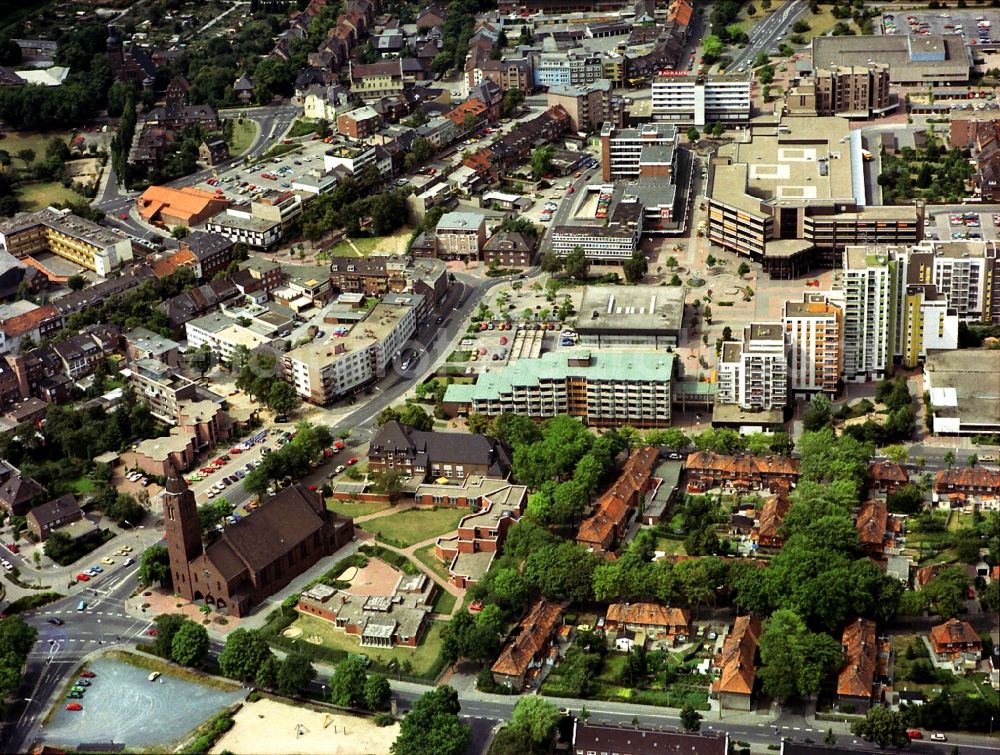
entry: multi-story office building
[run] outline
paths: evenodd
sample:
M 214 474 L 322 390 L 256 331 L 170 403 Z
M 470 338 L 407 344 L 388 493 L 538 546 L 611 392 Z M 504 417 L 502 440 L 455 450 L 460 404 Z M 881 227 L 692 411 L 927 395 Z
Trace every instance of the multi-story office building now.
M 752 125 L 749 137 L 721 147 L 710 166 L 708 236 L 710 241 L 763 262 L 764 270 L 774 277 L 795 277 L 817 264 L 836 265 L 845 247 L 857 244 L 915 244 L 922 238 L 923 206 L 865 207 L 864 170 L 859 140 L 843 118 L 783 118 L 779 121 L 762 119 Z
M 843 311 L 843 377 L 845 381 L 860 382 L 882 378 L 891 364 L 896 336 L 898 299 L 900 282 L 899 263 L 894 259 L 890 250 L 884 247 L 848 246 L 843 253 L 843 267 L 838 302 Z
M 785 408 L 788 400 L 788 348 L 784 326 L 780 323 L 752 323 L 744 329 L 742 341 L 731 341 L 723 343 L 718 368 L 718 390 L 716 399 L 718 403 L 739 405 L 742 409 L 753 411 Z
M 610 123 L 604 123 L 601 130 L 601 143 L 603 180 L 608 181 L 619 179 L 634 179 L 640 177 L 643 154 L 653 163 L 655 148 L 668 148 L 672 150 L 676 142 L 677 130 L 675 125 L 654 123 L 644 124 L 636 128 L 621 129 Z
M 842 349 L 843 315 L 841 308 L 829 300 L 824 293 L 804 293 L 802 301 L 786 301 L 782 318 L 789 344 L 789 378 L 791 391 L 796 397 L 819 392 L 836 395 L 841 377 L 843 357 Z
M 36 212 L 21 214 L 0 224 L 0 247 L 18 259 L 42 252 L 49 252 L 95 272 L 102 277 L 107 277 L 123 263 L 134 258 L 130 240 L 90 221 L 75 215 L 69 210 L 56 210 L 52 208 L 45 208 Z
M 454 416 L 477 413 L 492 417 L 508 412 L 540 420 L 564 413 L 579 418 L 589 426 L 617 426 L 628 424 L 637 427 L 656 427 L 669 425 L 671 414 L 671 380 L 674 368 L 673 354 L 661 352 L 617 352 L 576 350 L 547 353 L 538 358 L 519 360 L 513 365 L 482 374 L 475 384 L 448 386 L 444 399 L 445 410 Z
M 550 239 L 550 247 L 553 253 L 563 256 L 568 255 L 578 246 L 583 248 L 587 259 L 594 260 L 621 261 L 630 258 L 637 247 L 643 231 L 644 205 L 634 198 L 625 197 L 621 186 L 602 190 L 602 203 L 605 197 L 612 197 L 609 201 L 611 208 L 604 217 L 575 219 L 573 223 L 553 227 Z
M 682 72 L 676 75 L 661 75 L 652 84 L 651 106 L 654 119 L 700 126 L 713 122 L 723 122 L 733 124 L 749 123 L 751 111 L 750 81 L 730 78 L 710 78 L 688 75 Z
M 961 33 L 946 34 L 866 35 L 818 37 L 813 46 L 812 61 L 816 68 L 830 70 L 838 66 L 866 67 L 874 61 L 888 68 L 890 83 L 924 87 L 968 82 L 973 62 L 970 49 Z
M 249 213 L 243 213 L 238 211 L 236 213 L 226 212 L 217 215 L 205 224 L 206 230 L 224 236 L 234 242 L 245 244 L 252 249 L 264 251 L 269 249 L 280 241 L 282 234 L 281 223 L 277 221 L 256 217 Z
M 802 78 L 791 88 L 786 97 L 785 106 L 789 114 L 836 116 L 865 119 L 880 116 L 894 109 L 898 104 L 898 99 L 891 96 L 889 71 L 888 66 L 874 61 L 862 66 L 835 66 L 829 69 L 817 69 L 811 76 Z
M 238 349 L 251 350 L 270 343 L 272 339 L 268 336 L 249 327 L 245 327 L 229 316 L 216 312 L 184 323 L 189 349 L 197 349 L 206 344 L 216 358 L 227 364 L 231 363 Z
M 346 337 L 337 338 L 331 334 L 319 340 L 296 348 L 286 353 L 282 360 L 286 377 L 303 399 L 318 405 L 325 405 L 343 396 L 359 391 L 384 376 L 391 361 L 415 331 L 422 297 L 418 295 L 396 295 L 374 307 L 366 318 L 357 324 Z

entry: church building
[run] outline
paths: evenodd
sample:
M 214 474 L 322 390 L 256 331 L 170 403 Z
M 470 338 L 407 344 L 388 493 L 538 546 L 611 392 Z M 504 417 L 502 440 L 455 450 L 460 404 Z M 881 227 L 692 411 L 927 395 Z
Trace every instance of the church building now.
M 349 542 L 354 536 L 354 520 L 327 510 L 320 494 L 298 484 L 284 488 L 248 516 L 225 528 L 218 538 L 206 547 L 203 542 L 194 494 L 175 470 L 168 477 L 164 495 L 164 512 L 167 544 L 175 593 L 190 601 L 202 601 L 229 615 L 244 616 L 257 604 L 286 586 L 296 577 Z

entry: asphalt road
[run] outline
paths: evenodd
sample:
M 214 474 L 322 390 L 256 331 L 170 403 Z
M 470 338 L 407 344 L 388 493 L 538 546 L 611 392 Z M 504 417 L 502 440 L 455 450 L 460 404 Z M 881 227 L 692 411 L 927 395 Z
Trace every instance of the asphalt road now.
M 785 28 L 793 24 L 808 8 L 807 0 L 791 0 L 791 1 L 753 27 L 749 35 L 750 39 L 749 44 L 735 55 L 727 70 L 735 71 L 745 63 L 751 63 L 760 51 L 767 51 L 775 47 L 786 34 Z

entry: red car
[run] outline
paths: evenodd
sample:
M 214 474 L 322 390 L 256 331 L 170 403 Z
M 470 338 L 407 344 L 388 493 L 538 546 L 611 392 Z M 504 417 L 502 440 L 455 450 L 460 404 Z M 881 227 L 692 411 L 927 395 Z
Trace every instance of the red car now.
M 15 543 L 12 542 L 7 545 L 8 550 L 15 554 L 19 553 L 19 546 Z
M 212 474 L 217 470 L 213 467 L 204 467 L 199 470 L 199 471 L 204 474 Z
M 238 454 L 242 453 L 242 448 L 238 447 L 234 447 L 229 450 L 230 455 L 231 454 Z
M 357 464 L 359 460 L 357 457 L 352 457 L 346 462 L 348 466 L 349 466 Z
M 318 492 L 318 488 L 315 484 L 311 484 L 307 486 L 307 489 L 312 492 Z
M 155 629 L 149 629 L 144 633 L 148 636 L 152 637 L 156 637 L 158 633 L 159 632 Z
M 71 702 L 66 705 L 65 708 L 68 711 L 82 711 L 83 709 L 82 704 L 75 702 Z
M 88 574 L 81 572 L 76 575 L 75 579 L 79 582 L 87 582 L 90 580 L 90 576 Z
M 89 671 L 84 671 L 80 673 L 80 677 L 83 678 L 92 678 L 96 677 L 96 673 L 88 670 Z
M 119 215 L 119 219 L 125 220 L 128 217 L 126 213 L 120 213 Z
M 909 729 L 906 733 L 907 737 L 912 740 L 918 740 L 923 739 L 923 735 L 921 731 L 916 729 Z
M 333 445 L 335 449 L 341 450 L 345 448 L 345 446 L 344 442 L 340 441 L 335 441 Z

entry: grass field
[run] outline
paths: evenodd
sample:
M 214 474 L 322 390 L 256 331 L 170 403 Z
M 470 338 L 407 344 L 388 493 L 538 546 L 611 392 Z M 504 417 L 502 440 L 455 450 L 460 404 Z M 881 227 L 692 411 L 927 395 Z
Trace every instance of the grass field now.
M 362 523 L 362 528 L 372 533 L 379 539 L 391 545 L 404 548 L 419 542 L 454 531 L 462 517 L 469 513 L 466 509 L 450 508 L 445 507 L 432 509 L 411 509 Z
M 658 538 L 655 545 L 655 550 L 662 551 L 667 555 L 687 555 L 683 541 L 664 538 Z
M 229 145 L 231 154 L 235 156 L 243 153 L 250 147 L 258 131 L 256 123 L 249 119 L 243 119 L 242 124 L 238 121 L 233 123 L 233 134 Z
M 79 496 L 84 496 L 93 492 L 96 488 L 94 481 L 86 477 L 81 477 L 73 482 L 74 492 Z
M 32 149 L 35 153 L 35 161 L 44 157 L 47 144 L 53 138 L 57 137 L 65 140 L 67 136 L 66 132 L 56 131 L 42 133 L 38 132 L 5 132 L 0 140 L 0 149 L 7 151 L 12 156 L 14 166 L 19 168 L 23 167 L 23 163 L 17 156 L 18 151 L 24 149 Z
M 328 252 L 329 256 L 368 256 L 377 251 L 400 253 L 404 252 L 413 229 L 408 226 L 403 226 L 390 236 L 372 237 L 362 237 L 350 239 L 345 239 L 339 243 Z
M 348 635 L 329 622 L 309 616 L 300 616 L 292 625 L 302 629 L 304 638 L 314 635 L 321 637 L 323 646 L 353 653 L 362 653 L 384 666 L 395 659 L 400 665 L 407 661 L 412 665 L 412 672 L 403 672 L 420 675 L 432 668 L 439 655 L 441 643 L 441 633 L 446 622 L 435 621 L 428 624 L 420 643 L 416 648 L 401 647 L 385 648 L 361 647 L 358 638 Z M 299 640 L 303 645 L 307 645 L 304 640 Z
M 24 184 L 17 187 L 17 195 L 22 205 L 21 210 L 35 210 L 61 202 L 86 201 L 81 195 L 71 189 L 65 188 L 61 183 L 51 182 Z
M 329 499 L 327 502 L 327 508 L 340 514 L 357 517 L 375 513 L 389 508 L 391 504 L 384 502 L 363 502 L 365 501 L 354 502 Z
M 989 686 L 988 675 L 980 673 L 975 673 L 963 676 L 943 673 L 942 679 L 949 679 L 950 683 L 942 686 L 941 679 L 921 685 L 903 678 L 909 675 L 909 670 L 914 661 L 906 657 L 906 648 L 912 644 L 917 647 L 920 653 L 927 653 L 926 646 L 917 635 L 899 635 L 892 638 L 892 644 L 896 659 L 894 689 L 905 691 L 921 690 L 928 698 L 935 697 L 944 686 L 953 695 L 985 699 L 995 707 L 1000 706 L 1000 692 Z
M 450 615 L 456 603 L 456 597 L 445 589 L 439 587 L 439 591 L 435 598 L 433 606 L 433 612 L 446 615 Z
M 434 544 L 430 544 L 414 551 L 414 556 L 425 566 L 446 581 L 450 579 L 448 569 L 436 555 L 434 551 Z

